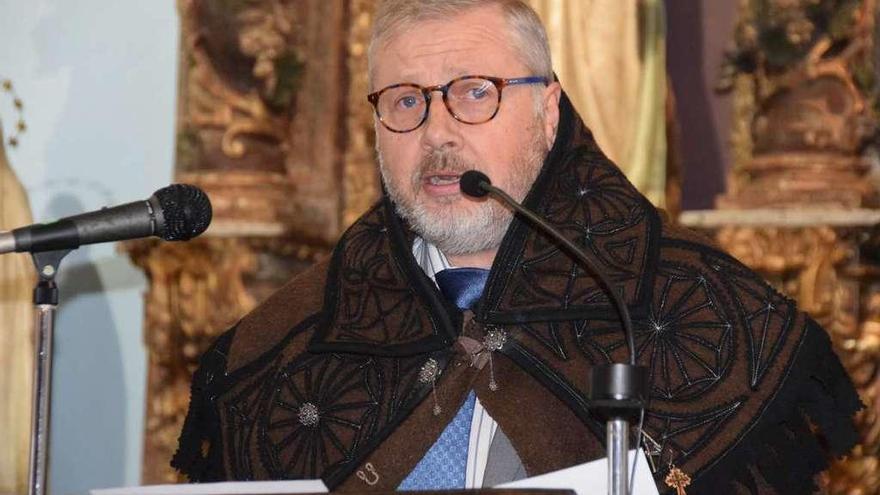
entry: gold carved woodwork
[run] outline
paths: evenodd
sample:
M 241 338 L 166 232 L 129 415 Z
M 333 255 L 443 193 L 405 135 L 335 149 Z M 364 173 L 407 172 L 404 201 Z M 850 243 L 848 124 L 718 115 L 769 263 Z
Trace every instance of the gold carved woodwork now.
M 169 465 L 189 402 L 189 384 L 199 356 L 218 335 L 295 274 L 327 255 L 338 236 L 378 198 L 380 186 L 374 155 L 372 111 L 365 98 L 368 91 L 367 52 L 375 0 L 177 0 L 182 25 L 175 181 L 196 184 L 208 193 L 215 211 L 212 225 L 201 239 L 178 245 L 149 242 L 131 242 L 124 248 L 147 276 L 145 336 L 149 358 L 143 482 L 162 483 L 182 481 Z
M 278 88 L 277 72 L 269 69 L 282 53 L 287 53 L 294 22 L 292 16 L 294 8 L 283 9 L 278 1 L 266 2 L 265 8 L 247 7 L 236 14 L 222 11 L 217 2 L 198 0 L 178 0 L 182 29 L 182 44 L 180 102 L 182 120 L 178 138 L 178 167 L 186 171 L 224 165 L 204 163 L 204 158 L 227 158 L 225 166 L 232 166 L 247 153 L 258 153 L 259 139 L 268 141 L 263 159 L 269 161 L 262 167 L 277 172 L 284 170 L 281 151 L 289 148 L 287 141 L 289 122 L 286 111 L 271 109 L 261 91 Z M 230 53 L 255 59 L 250 73 L 240 74 L 220 63 L 221 55 Z M 239 21 L 241 26 L 235 37 L 211 28 L 230 20 Z
M 785 216 L 771 210 L 741 211 L 737 219 L 723 211 L 683 214 L 682 221 L 688 226 L 710 231 L 721 248 L 761 274 L 777 288 L 798 301 L 799 306 L 823 325 L 830 335 L 840 358 L 853 379 L 866 408 L 857 415 L 857 423 L 860 433 L 860 443 L 846 458 L 833 462 L 829 470 L 821 476 L 820 481 L 824 494 L 843 495 L 880 493 L 880 359 L 880 263 L 866 257 L 880 240 L 873 226 L 880 221 L 880 212 L 862 210 L 853 212 L 853 222 L 846 222 L 847 212 L 829 215 L 835 221 L 795 221 L 798 214 Z
M 375 160 L 375 140 L 372 108 L 367 104 L 365 95 L 370 93 L 367 54 L 376 0 L 348 0 L 351 17 L 349 27 L 347 69 L 350 80 L 350 88 L 347 94 L 349 110 L 346 119 L 348 138 L 343 175 L 343 190 L 347 200 L 343 212 L 343 221 L 346 226 L 352 224 L 377 198 L 381 187 Z
M 372 112 L 365 98 L 367 92 L 366 53 L 374 1 L 312 0 L 265 0 L 255 1 L 179 0 L 182 34 L 176 178 L 201 186 L 218 199 L 218 218 L 279 223 L 274 228 L 330 246 L 344 229 L 377 199 L 380 188 L 373 155 Z
M 838 2 L 835 10 L 837 30 L 823 30 L 805 13 L 818 2 L 811 0 L 794 0 L 783 2 L 762 2 L 743 0 L 734 53 L 729 55 L 729 60 L 750 59 L 750 64 L 728 63 L 723 85 L 734 92 L 733 169 L 728 181 L 728 192 L 717 199 L 718 208 L 796 208 L 805 204 L 853 209 L 880 205 L 876 188 L 869 174 L 870 163 L 862 154 L 864 146 L 872 137 L 876 119 L 872 90 L 864 87 L 865 74 L 874 70 L 871 61 L 874 43 L 876 0 L 863 0 L 850 12 L 844 2 Z M 803 50 L 802 57 L 782 63 L 791 53 L 778 54 L 781 49 L 764 41 L 770 38 L 760 30 L 775 23 L 785 30 L 785 38 L 793 50 Z

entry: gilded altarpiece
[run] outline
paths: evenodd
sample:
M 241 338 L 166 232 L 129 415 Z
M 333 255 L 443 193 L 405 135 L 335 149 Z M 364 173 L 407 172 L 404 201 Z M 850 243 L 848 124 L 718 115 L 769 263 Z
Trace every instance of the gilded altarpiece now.
M 328 255 L 335 239 L 378 197 L 380 185 L 374 162 L 372 116 L 365 98 L 367 91 L 366 54 L 374 0 L 179 0 L 181 39 L 175 180 L 200 186 L 211 196 L 215 217 L 207 233 L 194 242 L 174 245 L 148 241 L 128 243 L 124 248 L 149 279 L 144 333 L 148 351 L 148 381 L 143 474 L 143 483 L 163 483 L 181 481 L 169 465 L 188 404 L 190 379 L 202 351 L 216 336 L 299 271 Z

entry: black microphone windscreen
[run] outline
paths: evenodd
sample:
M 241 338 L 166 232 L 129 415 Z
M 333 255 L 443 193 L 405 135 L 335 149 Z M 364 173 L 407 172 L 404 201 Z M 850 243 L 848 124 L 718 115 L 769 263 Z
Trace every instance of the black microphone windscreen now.
M 212 207 L 208 197 L 200 188 L 187 184 L 173 184 L 155 192 L 154 197 L 158 200 L 164 219 L 164 225 L 160 228 L 159 236 L 166 241 L 188 240 L 204 232 L 208 227 L 212 218 Z
M 459 183 L 461 191 L 467 196 L 476 197 L 483 197 L 487 195 L 489 191 L 483 188 L 482 184 L 484 181 L 487 185 L 491 185 L 491 180 L 484 174 L 475 170 L 470 170 L 461 175 Z

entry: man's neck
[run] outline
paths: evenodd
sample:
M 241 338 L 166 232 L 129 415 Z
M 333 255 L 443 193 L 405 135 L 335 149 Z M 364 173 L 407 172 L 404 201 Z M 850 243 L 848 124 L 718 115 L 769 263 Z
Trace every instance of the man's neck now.
M 492 249 L 475 253 L 471 253 L 459 255 L 446 255 L 451 265 L 457 267 L 469 267 L 490 269 L 494 261 L 498 249 Z

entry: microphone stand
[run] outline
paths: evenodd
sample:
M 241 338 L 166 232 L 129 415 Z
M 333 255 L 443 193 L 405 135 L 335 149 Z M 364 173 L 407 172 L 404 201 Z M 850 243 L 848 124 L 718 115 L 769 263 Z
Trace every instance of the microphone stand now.
M 45 495 L 48 473 L 50 428 L 49 424 L 51 408 L 51 381 L 52 375 L 54 323 L 58 302 L 58 290 L 55 279 L 61 261 L 71 250 L 61 250 L 35 253 L 32 256 L 39 278 L 33 293 L 33 301 L 35 306 L 36 326 L 33 405 L 29 465 L 29 495 Z
M 606 421 L 606 442 L 609 460 L 608 469 L 608 495 L 626 495 L 630 494 L 629 477 L 629 424 L 645 406 L 644 392 L 647 388 L 647 374 L 644 367 L 620 363 L 613 363 L 608 365 L 596 366 L 591 370 L 589 399 L 593 410 Z
M 153 236 L 172 241 L 186 241 L 206 231 L 212 217 L 212 209 L 209 197 L 197 187 L 184 184 L 175 184 L 158 190 L 147 201 L 138 201 L 68 217 L 49 224 L 38 224 L 0 233 L 0 255 L 10 252 L 31 252 L 39 279 L 33 294 L 36 318 L 33 408 L 29 462 L 29 495 L 45 495 L 49 455 L 49 436 L 54 323 L 59 298 L 55 278 L 61 261 L 69 253 L 81 245 Z
M 634 336 L 630 315 L 622 296 L 615 290 L 605 275 L 597 269 L 581 249 L 544 220 L 512 198 L 503 190 L 492 185 L 488 177 L 478 171 L 468 171 L 459 178 L 463 194 L 474 197 L 482 197 L 489 193 L 496 195 L 506 204 L 557 241 L 585 267 L 595 275 L 603 286 L 620 315 L 629 351 L 629 363 L 615 363 L 592 367 L 589 379 L 590 388 L 589 392 L 590 406 L 594 413 L 606 420 L 606 448 L 608 452 L 608 495 L 629 495 L 630 491 L 628 474 L 629 424 L 646 406 L 648 387 L 648 373 L 646 367 L 636 366 Z

